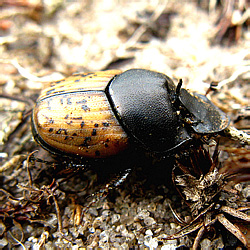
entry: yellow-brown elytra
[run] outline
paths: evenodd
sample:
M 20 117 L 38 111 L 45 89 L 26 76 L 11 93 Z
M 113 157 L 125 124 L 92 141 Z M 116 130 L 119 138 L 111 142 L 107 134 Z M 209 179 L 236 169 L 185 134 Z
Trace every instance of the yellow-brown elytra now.
M 159 153 L 165 153 L 177 148 L 186 143 L 191 142 L 194 135 L 214 134 L 222 131 L 230 125 L 228 116 L 208 100 L 204 95 L 189 92 L 181 87 L 181 82 L 176 87 L 171 79 L 166 75 L 152 71 L 140 69 L 132 69 L 122 73 L 119 69 L 92 73 L 76 74 L 60 81 L 50 83 L 48 87 L 44 89 L 38 99 L 32 115 L 32 129 L 35 140 L 44 148 L 54 154 L 64 154 L 89 158 L 103 158 L 118 154 L 128 148 L 131 141 L 135 142 L 147 151 Z

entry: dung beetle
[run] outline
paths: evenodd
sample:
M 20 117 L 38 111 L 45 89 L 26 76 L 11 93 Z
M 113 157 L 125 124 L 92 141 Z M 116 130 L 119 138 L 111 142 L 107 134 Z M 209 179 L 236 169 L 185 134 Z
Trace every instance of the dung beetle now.
M 171 79 L 164 74 L 142 69 L 132 69 L 124 72 L 117 70 L 102 71 L 93 73 L 76 74 L 60 81 L 52 82 L 42 92 L 38 99 L 32 115 L 32 129 L 35 140 L 45 149 L 54 154 L 63 154 L 88 158 L 103 158 L 118 154 L 126 149 L 134 142 L 139 145 L 147 151 L 155 153 L 168 153 L 192 141 L 195 135 L 213 135 L 227 128 L 230 121 L 227 115 L 212 103 L 203 95 L 189 92 L 181 87 L 181 80 L 176 88 Z

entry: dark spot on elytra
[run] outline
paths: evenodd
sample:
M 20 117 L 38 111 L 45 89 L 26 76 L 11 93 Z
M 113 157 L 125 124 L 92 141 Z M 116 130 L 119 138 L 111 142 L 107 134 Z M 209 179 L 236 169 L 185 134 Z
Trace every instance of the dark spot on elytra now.
M 104 145 L 107 149 L 109 147 L 108 144 L 105 143 Z
M 68 122 L 65 123 L 68 125 L 70 125 L 74 122 L 72 120 Z
M 62 99 L 61 97 L 60 102 L 63 106 L 63 98 Z
M 53 132 L 54 129 L 53 128 L 49 128 L 48 132 L 49 130 L 49 132 Z
M 71 99 L 72 98 L 67 98 L 67 104 L 70 105 L 72 104 Z
M 96 123 L 95 122 L 94 126 L 97 127 L 100 125 Z
M 82 105 L 81 107 L 85 112 L 90 111 L 90 108 L 86 105 Z
M 98 151 L 95 151 L 95 155 L 98 156 L 100 156 L 100 151 L 96 150 Z
M 66 135 L 64 139 L 65 140 L 72 140 L 75 139 L 71 136 Z
M 85 137 L 84 141 L 80 146 L 88 147 L 89 145 L 87 144 L 91 141 L 91 137 Z
M 72 120 L 82 120 L 82 117 L 72 117 Z
M 69 115 L 67 114 L 64 119 L 68 119 L 69 117 Z
M 81 75 L 79 76 L 85 77 L 92 74 L 93 73 L 83 73 L 78 75 Z
M 108 122 L 104 122 L 102 123 L 104 127 L 109 127 L 110 124 Z
M 77 136 L 77 134 L 75 133 L 73 133 L 72 136 Z
M 77 100 L 76 104 L 83 104 L 87 102 L 87 100 L 85 99 L 82 100 L 78 101 Z
M 47 101 L 47 109 L 50 110 L 51 110 L 51 101 L 50 97 Z
M 79 82 L 80 80 L 81 79 L 77 79 L 73 82 Z
M 109 142 L 110 140 L 111 139 L 106 139 L 106 142 Z
M 95 130 L 94 128 L 92 131 L 92 136 L 96 136 L 97 132 L 96 128 Z
M 85 122 L 83 120 L 80 125 L 80 126 L 82 129 L 85 124 Z
M 62 134 L 64 132 L 65 135 L 67 135 L 67 130 L 65 129 L 60 129 L 55 133 L 58 134 Z
M 64 80 L 59 80 L 54 82 L 57 84 L 60 83 Z

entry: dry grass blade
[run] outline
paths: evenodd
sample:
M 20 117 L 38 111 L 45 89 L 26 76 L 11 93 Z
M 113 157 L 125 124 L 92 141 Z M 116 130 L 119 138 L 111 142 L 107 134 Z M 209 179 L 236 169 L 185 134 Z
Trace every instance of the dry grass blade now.
M 191 225 L 188 225 L 186 226 L 176 233 L 175 234 L 168 237 L 170 239 L 176 239 L 180 238 L 197 230 L 202 227 L 203 224 L 200 222 L 196 223 L 195 223 Z
M 201 239 L 204 233 L 206 228 L 203 226 L 199 229 L 199 230 L 193 244 L 192 249 L 197 249 L 200 241 L 201 241 Z
M 239 239 L 245 246 L 247 245 L 247 241 L 244 235 L 240 230 L 238 227 L 233 224 L 228 220 L 226 218 L 223 214 L 219 214 L 217 217 L 220 223 L 229 231 Z
M 228 214 L 240 219 L 250 222 L 250 216 L 249 216 L 246 214 L 242 212 L 229 207 L 223 206 L 221 208 L 222 211 L 227 213 Z

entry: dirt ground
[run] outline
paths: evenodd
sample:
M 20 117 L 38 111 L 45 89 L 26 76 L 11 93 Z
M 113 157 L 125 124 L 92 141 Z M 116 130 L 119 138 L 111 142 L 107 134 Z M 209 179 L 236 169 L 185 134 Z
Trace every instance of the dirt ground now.
M 62 160 L 54 159 L 36 144 L 32 136 L 30 125 L 30 112 L 43 86 L 46 82 L 59 80 L 76 72 L 92 72 L 110 69 L 126 70 L 133 68 L 141 68 L 161 72 L 172 78 L 176 85 L 181 78 L 184 87 L 202 94 L 206 93 L 212 82 L 215 90 L 208 93 L 208 98 L 231 118 L 231 125 L 242 131 L 249 132 L 249 76 L 249 10 L 246 1 L 215 1 L 211 0 L 189 1 L 162 0 L 157 1 L 95 0 L 90 1 L 34 0 L 1 0 L 0 5 L 0 149 L 1 234 L 0 243 L 1 248 L 62 247 L 153 247 L 164 247 L 170 249 L 190 247 L 194 244 L 199 228 L 185 233 L 181 237 L 169 238 L 182 228 L 174 211 L 188 223 L 195 216 L 176 191 L 171 179 L 171 172 L 175 164 L 172 155 L 157 159 L 139 152 L 132 152 L 129 157 L 112 161 L 90 163 L 83 161 Z M 249 147 L 241 143 L 221 137 L 219 145 L 221 167 L 244 170 L 236 185 L 231 184 L 234 193 L 230 195 L 223 193 L 223 202 L 239 212 L 249 210 L 249 173 Z M 213 224 L 205 227 L 198 243 L 201 248 L 210 247 L 245 247 L 239 238 L 244 236 L 249 245 L 249 229 L 246 222 L 235 218 L 230 214 L 227 218 L 240 229 L 243 235 L 234 235 L 217 221 Z M 119 172 L 121 160 L 125 166 L 133 169 L 126 181 L 107 195 L 98 200 L 99 193 L 91 195 L 104 187 L 111 175 L 113 185 L 117 180 L 114 176 L 115 172 Z

